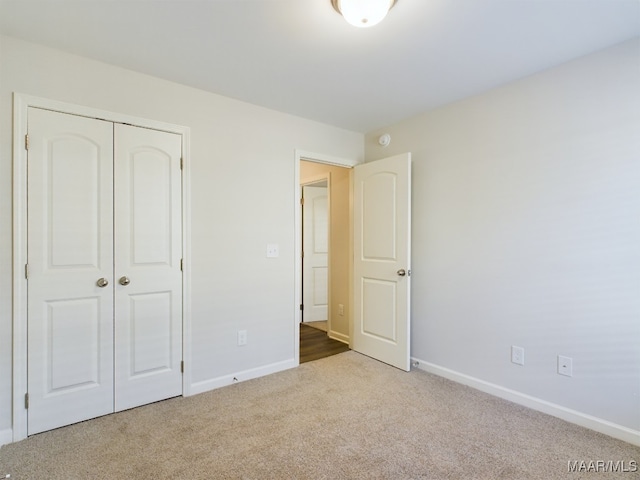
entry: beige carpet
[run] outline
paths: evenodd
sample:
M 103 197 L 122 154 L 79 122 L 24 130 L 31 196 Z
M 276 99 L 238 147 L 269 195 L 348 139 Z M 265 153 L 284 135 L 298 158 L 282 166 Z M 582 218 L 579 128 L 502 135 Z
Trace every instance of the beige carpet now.
M 610 478 L 637 479 L 639 473 L 568 473 L 568 461 L 640 461 L 639 448 L 420 371 L 402 372 L 351 351 L 302 365 L 298 368 L 187 398 L 177 398 L 45 433 L 0 448 L 0 478 L 9 473 L 12 480 L 251 479 L 549 479 Z

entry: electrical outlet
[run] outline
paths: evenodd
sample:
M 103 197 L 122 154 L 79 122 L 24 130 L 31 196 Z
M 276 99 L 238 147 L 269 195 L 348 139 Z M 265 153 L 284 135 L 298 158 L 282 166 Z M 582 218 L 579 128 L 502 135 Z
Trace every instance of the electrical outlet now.
M 572 358 L 564 356 L 558 355 L 558 362 L 557 366 L 558 370 L 558 374 L 570 377 L 572 377 Z
M 237 333 L 237 345 L 239 346 L 243 346 L 247 344 L 247 331 L 245 330 L 239 330 Z
M 340 316 L 344 316 L 344 306 L 343 304 L 339 304 L 338 307 L 338 313 Z
M 511 362 L 519 365 L 524 366 L 524 348 L 522 347 L 516 346 L 512 346 L 511 349 Z
M 267 258 L 275 258 L 279 257 L 279 245 L 274 243 L 272 244 L 267 244 L 266 250 L 266 254 Z

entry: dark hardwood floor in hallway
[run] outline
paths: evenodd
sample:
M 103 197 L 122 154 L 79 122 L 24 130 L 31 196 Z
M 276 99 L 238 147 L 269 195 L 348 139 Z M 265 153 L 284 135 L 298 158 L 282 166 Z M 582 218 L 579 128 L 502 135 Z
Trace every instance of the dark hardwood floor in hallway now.
M 348 345 L 336 340 L 329 338 L 326 332 L 301 323 L 300 326 L 300 363 L 303 363 L 334 355 L 340 353 L 345 352 L 350 350 Z

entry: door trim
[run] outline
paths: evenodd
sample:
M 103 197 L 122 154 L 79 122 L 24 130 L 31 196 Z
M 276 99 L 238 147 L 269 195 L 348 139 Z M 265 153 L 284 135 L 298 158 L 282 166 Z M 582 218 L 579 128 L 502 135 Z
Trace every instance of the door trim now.
M 25 278 L 25 266 L 27 260 L 27 180 L 25 138 L 27 131 L 27 113 L 29 106 L 63 113 L 109 121 L 115 123 L 123 123 L 178 134 L 182 136 L 182 156 L 183 160 L 182 181 L 182 205 L 183 311 L 183 359 L 185 363 L 183 378 L 183 396 L 190 396 L 191 374 L 191 283 L 190 170 L 189 165 L 190 131 L 188 127 L 77 105 L 14 92 L 13 101 L 13 197 L 12 253 L 13 285 L 12 302 L 13 345 L 12 417 L 14 442 L 27 438 L 27 411 L 24 407 L 24 397 L 27 390 L 27 286 Z
M 294 154 L 294 223 L 294 313 L 294 366 L 299 366 L 299 357 L 300 313 L 300 305 L 302 301 L 301 289 L 302 273 L 302 264 L 301 260 L 302 248 L 302 231 L 300 198 L 302 194 L 302 186 L 300 180 L 300 161 L 304 160 L 329 165 L 351 168 L 363 162 L 356 160 L 331 156 L 318 153 L 295 149 Z M 349 290 L 349 297 L 352 304 L 353 290 L 352 267 L 350 267 Z M 353 323 L 350 308 L 348 314 L 350 344 L 351 348 Z M 353 258 L 353 232 L 350 230 L 350 258 Z M 352 199 L 350 199 L 350 210 L 352 207 Z

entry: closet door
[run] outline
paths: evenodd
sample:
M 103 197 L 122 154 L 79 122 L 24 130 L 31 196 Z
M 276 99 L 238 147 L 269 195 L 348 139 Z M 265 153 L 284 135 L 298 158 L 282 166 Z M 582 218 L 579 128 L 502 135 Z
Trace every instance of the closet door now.
M 28 190 L 28 398 L 28 435 L 106 414 L 113 411 L 113 177 L 113 124 L 108 122 L 33 108 L 28 109 L 29 142 L 27 175 Z
M 115 302 L 116 306 L 115 391 L 115 410 L 118 411 L 183 394 L 181 370 L 182 350 L 181 191 L 181 139 L 179 135 L 127 125 L 115 124 Z

